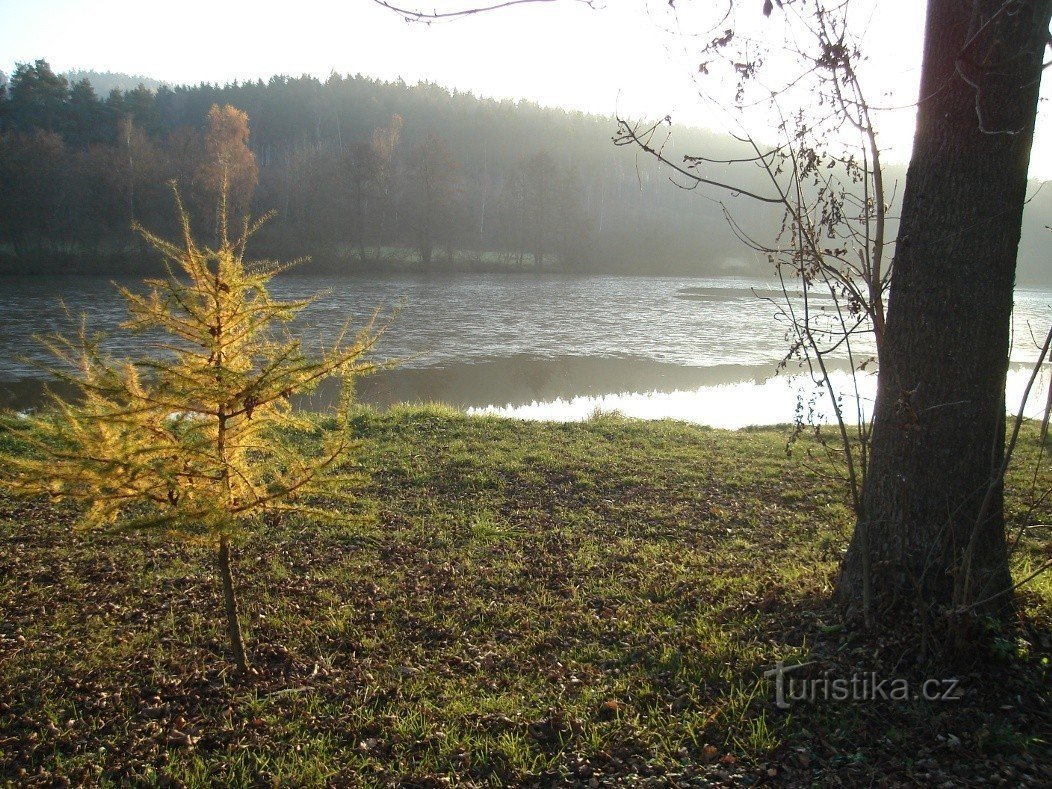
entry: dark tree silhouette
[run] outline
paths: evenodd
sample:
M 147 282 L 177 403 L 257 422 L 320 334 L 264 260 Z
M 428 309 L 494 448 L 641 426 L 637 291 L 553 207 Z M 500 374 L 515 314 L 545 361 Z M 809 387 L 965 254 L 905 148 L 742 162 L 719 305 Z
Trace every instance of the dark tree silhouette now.
M 15 128 L 25 131 L 35 128 L 47 131 L 59 131 L 64 114 L 65 104 L 69 95 L 69 84 L 65 78 L 54 73 L 48 63 L 42 59 L 30 64 L 21 63 L 16 66 L 9 84 L 10 104 L 8 111 L 10 122 Z
M 450 218 L 456 209 L 459 183 L 459 165 L 446 142 L 439 137 L 429 134 L 424 141 L 414 148 L 409 157 L 407 170 L 408 182 L 407 187 L 408 195 L 407 202 L 412 211 L 413 222 L 415 226 L 419 254 L 423 263 L 431 263 L 436 241 L 448 242 L 448 230 L 451 224 Z
M 850 614 L 861 609 L 864 557 L 869 556 L 875 620 L 893 623 L 906 610 L 927 619 L 940 610 L 967 608 L 990 615 L 1010 611 L 1010 579 L 1004 530 L 1001 469 L 1005 448 L 1005 392 L 1016 261 L 1044 50 L 1047 42 L 1052 0 L 929 0 L 916 137 L 904 194 L 875 409 L 871 464 L 863 493 L 862 513 L 836 591 Z

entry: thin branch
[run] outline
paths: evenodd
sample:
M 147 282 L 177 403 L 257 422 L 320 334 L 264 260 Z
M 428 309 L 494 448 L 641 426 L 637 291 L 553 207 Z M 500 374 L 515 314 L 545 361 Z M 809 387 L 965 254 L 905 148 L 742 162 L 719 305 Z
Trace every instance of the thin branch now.
M 428 11 L 403 7 L 387 0 L 372 0 L 378 5 L 401 16 L 408 21 L 428 24 L 435 21 L 458 19 L 520 5 L 558 2 L 560 0 L 508 0 L 484 6 L 479 6 L 446 11 L 440 11 L 436 9 Z M 592 8 L 595 8 L 595 0 L 569 0 Z

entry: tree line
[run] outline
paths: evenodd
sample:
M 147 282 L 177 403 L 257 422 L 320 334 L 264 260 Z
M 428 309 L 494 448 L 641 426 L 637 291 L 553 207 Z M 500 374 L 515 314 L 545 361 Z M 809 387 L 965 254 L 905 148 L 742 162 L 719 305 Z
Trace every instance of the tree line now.
M 242 139 L 244 150 L 229 164 L 230 194 L 241 212 L 277 213 L 257 242 L 269 254 L 307 254 L 333 266 L 380 265 L 394 261 L 559 267 L 586 270 L 643 270 L 717 273 L 735 249 L 716 206 L 688 200 L 653 167 L 610 145 L 613 120 L 518 102 L 486 100 L 433 86 L 381 82 L 361 77 L 274 77 L 264 82 L 112 90 L 104 98 L 96 94 L 90 72 L 72 82 L 40 60 L 18 65 L 0 92 L 0 245 L 4 270 L 30 272 L 56 267 L 98 271 L 109 265 L 140 266 L 142 249 L 130 226 L 135 222 L 172 230 L 169 182 L 178 182 L 196 221 L 207 226 L 217 187 L 216 135 Z M 707 133 L 708 143 L 728 148 L 726 141 Z
M 608 273 L 771 275 L 766 258 L 745 253 L 716 202 L 687 194 L 660 164 L 611 143 L 616 119 L 542 107 L 530 102 L 486 99 L 430 84 L 415 85 L 333 74 L 327 79 L 279 76 L 253 82 L 171 87 L 144 79 L 134 89 L 126 75 L 80 71 L 60 76 L 43 60 L 17 66 L 7 82 L 0 74 L 0 272 L 141 270 L 144 258 L 140 239 L 130 230 L 132 220 L 173 232 L 168 181 L 178 180 L 194 213 L 209 200 L 194 200 L 212 105 L 232 107 L 248 115 L 248 141 L 258 171 L 247 203 L 255 213 L 278 212 L 256 240 L 258 250 L 274 257 L 314 256 L 313 267 L 383 266 L 394 261 L 525 266 L 542 265 Z M 705 175 L 719 180 L 733 176 L 720 161 L 742 156 L 741 144 L 725 135 L 676 125 L 662 152 L 670 159 L 705 152 Z M 1020 249 L 1019 281 L 1049 283 L 1043 248 L 1052 191 L 1031 184 Z M 735 218 L 762 237 L 778 232 L 779 212 L 739 199 Z M 744 188 L 764 186 L 763 173 L 733 175 Z M 903 185 L 904 169 L 886 166 L 889 191 Z M 95 86 L 114 86 L 102 97 Z

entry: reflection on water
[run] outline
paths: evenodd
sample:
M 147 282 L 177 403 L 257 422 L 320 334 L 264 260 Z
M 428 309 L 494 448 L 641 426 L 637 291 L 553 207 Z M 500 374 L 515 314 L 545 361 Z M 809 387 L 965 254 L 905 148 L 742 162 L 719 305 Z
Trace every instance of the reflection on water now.
M 526 355 L 453 364 L 437 368 L 399 368 L 362 379 L 356 385 L 358 400 L 381 407 L 400 402 L 437 401 L 463 408 L 482 407 L 497 403 L 513 406 L 578 397 L 601 396 L 609 393 L 660 390 L 665 392 L 746 381 L 762 382 L 772 372 L 769 365 L 719 365 L 707 367 L 691 367 L 642 359 L 575 357 L 538 358 Z M 335 390 L 323 388 L 313 399 L 313 405 L 326 405 L 336 401 Z
M 400 273 L 318 277 L 289 275 L 273 280 L 273 292 L 279 298 L 300 298 L 324 289 L 328 295 L 308 308 L 293 329 L 302 332 L 308 343 L 329 340 L 347 322 L 362 325 L 376 305 L 405 305 L 379 344 L 380 357 L 405 360 L 397 369 L 361 380 L 357 388 L 360 401 L 380 406 L 403 401 L 433 400 L 527 417 L 584 418 L 598 406 L 648 418 L 666 416 L 724 426 L 792 421 L 800 383 L 772 376 L 785 349 L 785 327 L 775 319 L 776 309 L 767 299 L 781 296 L 775 283 L 726 278 L 576 276 L 532 273 L 435 275 Z M 45 376 L 34 364 L 48 359 L 32 335 L 70 328 L 61 300 L 73 316 L 86 315 L 90 329 L 112 333 L 127 314 L 110 279 L 85 277 L 7 278 L 0 281 L 0 404 L 20 408 L 38 404 Z M 1052 292 L 1020 289 L 1016 294 L 1012 359 L 1016 365 L 1035 360 L 1038 351 L 1029 333 L 1042 335 L 1052 319 Z M 151 338 L 116 332 L 105 346 L 117 356 L 141 355 Z M 325 389 L 300 404 L 321 409 L 334 399 L 332 389 Z
M 775 321 L 775 308 L 763 298 L 777 292 L 769 282 L 727 278 L 573 276 L 552 274 L 491 274 L 417 275 L 402 273 L 330 277 L 286 275 L 271 282 L 275 297 L 300 298 L 324 290 L 328 294 L 307 309 L 296 326 L 308 338 L 329 339 L 348 321 L 361 326 L 377 305 L 405 305 L 381 343 L 380 352 L 387 357 L 406 359 L 409 368 L 436 368 L 461 363 L 518 357 L 630 358 L 693 367 L 724 365 L 773 365 L 784 352 L 784 326 Z M 73 316 L 86 315 L 91 329 L 111 333 L 127 315 L 111 280 L 91 277 L 5 277 L 0 283 L 0 381 L 39 376 L 38 371 L 17 358 L 21 353 L 39 359 L 44 356 L 32 335 L 69 326 L 60 299 Z M 1041 336 L 1052 318 L 1052 292 L 1036 290 L 1017 290 L 1013 362 L 1037 358 L 1026 328 L 1029 324 Z M 122 356 L 142 349 L 144 338 L 117 334 L 108 346 Z M 123 280 L 133 290 L 142 289 L 136 280 Z
M 771 374 L 774 365 L 718 365 L 707 367 L 693 367 L 653 361 L 648 359 L 575 357 L 540 358 L 518 354 L 512 357 L 450 363 L 433 367 L 398 367 L 360 378 L 355 382 L 356 400 L 379 408 L 402 402 L 441 402 L 461 408 L 482 407 L 493 404 L 520 406 L 535 402 L 629 391 L 671 391 L 747 381 L 761 382 Z M 0 406 L 19 408 L 31 407 L 40 403 L 46 382 L 43 378 L 0 382 Z M 326 410 L 339 401 L 339 390 L 336 382 L 328 382 L 308 397 L 295 399 L 297 405 L 313 410 Z
M 555 421 L 583 421 L 598 413 L 616 412 L 625 416 L 643 419 L 673 419 L 722 428 L 735 429 L 748 426 L 793 423 L 800 417 L 809 424 L 828 424 L 836 419 L 825 390 L 817 388 L 807 376 L 776 376 L 760 382 L 751 381 L 705 386 L 690 390 L 636 392 L 563 398 L 520 405 L 469 408 L 469 413 L 490 414 L 519 419 Z M 846 421 L 852 423 L 859 407 L 867 420 L 870 416 L 876 389 L 876 375 L 859 375 L 857 398 L 848 372 L 837 371 L 830 374 L 837 391 L 843 393 L 842 408 Z M 1009 372 L 1006 391 L 1008 408 L 1011 413 L 1017 412 L 1031 371 L 1018 366 Z M 1031 418 L 1041 418 L 1047 395 L 1048 377 L 1044 375 L 1032 388 L 1024 413 Z
M 379 346 L 383 356 L 406 359 L 407 368 L 443 368 L 451 365 L 517 357 L 629 358 L 694 367 L 771 364 L 779 359 L 783 329 L 773 322 L 773 308 L 754 294 L 752 288 L 768 285 L 744 280 L 512 274 L 356 275 L 342 277 L 286 276 L 273 279 L 271 290 L 276 297 L 298 299 L 323 290 L 328 294 L 309 307 L 293 327 L 309 339 L 329 339 L 348 321 L 361 326 L 377 305 L 404 306 Z M 37 376 L 37 371 L 16 359 L 19 353 L 41 358 L 40 349 L 29 340 L 33 334 L 61 329 L 68 323 L 58 300 L 63 299 L 73 315 L 87 314 L 91 327 L 109 333 L 126 317 L 124 305 L 109 279 L 84 277 L 8 278 L 0 284 L 0 380 Z M 122 356 L 142 348 L 143 338 L 114 335 L 108 346 Z M 678 289 L 703 286 L 708 294 L 702 302 L 677 297 Z M 123 280 L 121 284 L 141 290 L 136 280 Z

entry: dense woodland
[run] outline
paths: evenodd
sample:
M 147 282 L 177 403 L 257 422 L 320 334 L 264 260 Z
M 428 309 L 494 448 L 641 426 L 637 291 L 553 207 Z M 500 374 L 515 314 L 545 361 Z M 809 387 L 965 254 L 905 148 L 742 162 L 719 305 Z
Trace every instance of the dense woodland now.
M 240 137 L 250 153 L 231 177 L 236 209 L 276 214 L 259 236 L 256 252 L 284 256 L 311 255 L 313 269 L 335 270 L 396 265 L 533 267 L 539 265 L 585 271 L 700 274 L 767 274 L 767 262 L 745 253 L 726 225 L 719 202 L 681 190 L 657 164 L 633 150 L 613 146 L 614 119 L 541 107 L 527 102 L 496 101 L 427 84 L 413 86 L 334 74 L 328 78 L 276 76 L 265 82 L 170 87 L 145 80 L 128 90 L 132 77 L 86 72 L 56 75 L 45 61 L 17 65 L 9 80 L 0 80 L 0 270 L 7 273 L 132 271 L 150 265 L 131 228 L 134 222 L 165 232 L 173 220 L 170 181 L 177 182 L 201 228 L 214 223 L 217 133 Z M 1021 250 L 1020 280 L 1047 281 L 1040 249 L 1041 217 L 1052 210 L 1052 189 L 1034 199 Z M 734 154 L 733 141 L 709 132 L 677 128 L 668 150 L 720 158 Z M 773 234 L 780 212 L 721 195 L 745 226 L 769 225 Z M 224 132 L 209 126 L 212 106 L 240 109 L 242 119 Z

